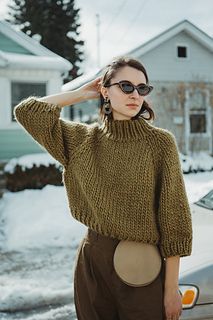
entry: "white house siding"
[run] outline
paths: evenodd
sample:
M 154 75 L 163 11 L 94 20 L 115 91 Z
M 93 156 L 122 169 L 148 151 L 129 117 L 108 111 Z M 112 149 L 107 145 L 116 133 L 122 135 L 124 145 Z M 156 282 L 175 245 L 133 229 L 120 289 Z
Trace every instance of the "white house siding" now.
M 5 108 L 5 106 L 10 106 L 10 82 L 2 73 L 0 68 L 0 95 L 1 99 L 0 104 L 0 127 L 1 129 L 3 125 L 4 126 L 8 125 L 8 114 L 10 110 L 10 108 Z
M 153 80 L 162 81 L 198 81 L 196 80 L 204 81 L 213 82 L 213 72 L 209 72 L 211 70 L 213 71 L 213 54 L 204 47 L 185 32 L 181 32 L 172 38 L 159 45 L 159 46 L 139 57 L 142 63 L 144 63 L 149 75 L 150 81 L 155 81 Z M 184 45 L 188 46 L 189 50 L 189 59 L 177 58 L 176 49 L 177 45 Z
M 204 84 L 204 88 L 200 89 L 204 97 L 204 103 L 200 106 L 199 104 L 195 105 L 192 99 L 200 85 L 196 83 L 191 83 L 159 81 L 153 81 L 154 90 L 150 96 L 146 98 L 151 104 L 156 116 L 154 121 L 154 125 L 165 128 L 173 132 L 177 139 L 181 151 L 186 154 L 193 152 L 204 151 L 212 155 L 213 145 L 212 139 L 213 133 L 212 125 L 213 121 L 213 89 L 211 84 Z M 196 109 L 196 105 L 199 111 L 199 108 L 206 108 L 206 122 L 207 132 L 198 134 L 190 133 L 190 122 L 189 118 L 190 112 L 190 108 Z M 188 93 L 191 92 L 191 95 Z
M 156 126 L 160 127 L 165 128 L 173 132 L 177 138 L 179 147 L 181 151 L 185 151 L 185 145 L 184 140 L 185 142 L 184 123 L 184 110 L 179 96 L 177 96 L 177 92 L 178 82 L 173 83 L 164 81 L 152 81 L 154 88 L 153 92 L 150 96 L 145 99 L 150 102 L 151 102 L 151 106 L 155 113 L 156 118 L 153 123 Z
M 193 89 L 190 85 L 186 88 L 185 111 L 185 115 L 186 123 L 185 132 L 186 144 L 185 148 L 187 153 L 191 151 L 192 152 L 205 151 L 212 155 L 213 153 L 213 132 L 212 123 L 213 105 L 211 97 L 213 97 L 213 86 L 210 84 L 201 83 L 201 84 L 197 83 Z M 197 114 L 197 109 L 205 113 L 206 119 L 206 133 L 189 133 L 189 115 L 192 108 Z M 200 102 L 197 96 L 196 97 L 196 92 L 200 92 L 202 97 Z M 194 95 L 195 99 L 192 99 Z

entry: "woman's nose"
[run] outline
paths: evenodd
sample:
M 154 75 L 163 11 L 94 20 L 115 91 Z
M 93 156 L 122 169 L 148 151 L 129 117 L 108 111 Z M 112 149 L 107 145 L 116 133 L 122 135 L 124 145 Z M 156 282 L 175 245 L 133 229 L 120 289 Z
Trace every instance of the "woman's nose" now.
M 132 96 L 133 96 L 138 98 L 139 96 L 139 94 L 136 88 L 135 87 L 133 93 L 132 91 Z

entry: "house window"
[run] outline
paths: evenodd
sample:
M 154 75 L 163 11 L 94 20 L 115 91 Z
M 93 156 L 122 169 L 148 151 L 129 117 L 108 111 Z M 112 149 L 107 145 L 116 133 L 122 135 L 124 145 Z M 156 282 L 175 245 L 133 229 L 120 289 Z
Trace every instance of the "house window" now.
M 207 133 L 206 114 L 204 110 L 201 114 L 201 112 L 191 113 L 190 116 L 190 133 Z
M 11 85 L 11 100 L 12 104 L 11 109 L 11 117 L 12 121 L 16 121 L 15 120 L 13 113 L 13 110 L 16 105 L 22 100 L 32 95 L 33 96 L 45 96 L 46 94 L 46 83 L 32 83 L 26 82 L 28 83 L 20 82 L 12 82 Z
M 192 134 L 198 134 L 207 133 L 208 130 L 207 125 L 208 125 L 207 120 L 206 96 L 205 92 L 198 88 L 197 88 L 189 93 L 190 108 L 189 112 L 190 132 Z
M 177 46 L 177 54 L 178 58 L 187 58 L 187 47 L 185 46 Z

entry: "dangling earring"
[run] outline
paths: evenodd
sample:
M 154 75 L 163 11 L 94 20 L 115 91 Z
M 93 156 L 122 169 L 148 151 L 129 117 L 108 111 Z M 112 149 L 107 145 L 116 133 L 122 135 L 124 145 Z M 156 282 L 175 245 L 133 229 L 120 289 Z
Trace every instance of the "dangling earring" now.
M 106 97 L 104 100 L 104 105 L 103 103 L 105 115 L 106 113 L 107 115 L 111 113 L 112 111 L 112 109 L 110 107 L 110 102 L 108 98 Z

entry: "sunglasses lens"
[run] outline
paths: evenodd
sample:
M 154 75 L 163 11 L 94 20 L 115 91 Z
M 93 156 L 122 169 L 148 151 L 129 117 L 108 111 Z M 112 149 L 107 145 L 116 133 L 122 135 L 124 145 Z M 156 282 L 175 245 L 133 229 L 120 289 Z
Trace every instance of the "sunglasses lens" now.
M 151 90 L 149 86 L 145 85 L 142 85 L 138 87 L 139 94 L 142 95 L 147 95 Z
M 132 93 L 134 91 L 134 87 L 130 84 L 132 83 L 125 82 L 121 82 L 120 84 L 123 91 L 123 92 L 128 93 Z

